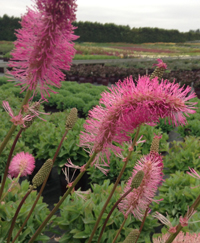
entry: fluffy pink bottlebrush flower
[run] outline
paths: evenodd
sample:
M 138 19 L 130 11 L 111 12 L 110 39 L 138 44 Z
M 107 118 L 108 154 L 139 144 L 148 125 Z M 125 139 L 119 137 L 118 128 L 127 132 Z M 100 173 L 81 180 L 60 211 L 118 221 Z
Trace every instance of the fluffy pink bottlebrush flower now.
M 185 232 L 187 233 L 180 232 L 173 241 L 173 243 L 199 243 L 200 241 L 200 233 L 193 233 Z M 162 235 L 163 236 L 157 238 L 153 238 L 153 243 L 162 243 L 167 242 L 165 241 L 169 238 L 170 234 L 169 233 Z
M 136 86 L 132 78 L 132 77 L 126 79 L 122 82 L 120 81 L 116 83 L 116 86 L 111 86 L 110 91 L 102 93 L 99 105 L 93 108 L 89 113 L 89 119 L 87 119 L 84 126 L 85 130 L 80 137 L 80 146 L 88 148 L 90 152 L 100 152 L 102 154 L 98 156 L 103 158 L 105 157 L 109 158 L 110 149 L 116 153 L 116 154 L 121 152 L 119 147 L 115 146 L 113 142 L 117 143 L 121 145 L 125 142 L 130 141 L 130 134 L 140 125 L 144 123 L 151 123 L 155 124 L 159 122 L 159 118 L 169 118 L 174 125 L 178 126 L 186 123 L 186 119 L 184 115 L 188 115 L 188 113 L 195 113 L 194 108 L 195 103 L 191 103 L 187 101 L 196 96 L 194 92 L 190 93 L 191 89 L 189 86 L 185 89 L 179 86 L 179 84 L 172 83 L 167 80 L 163 80 L 159 83 L 157 78 L 150 79 L 147 75 L 139 78 Z
M 163 179 L 162 172 L 162 168 L 159 163 L 162 163 L 162 158 L 158 153 L 157 156 L 154 152 L 154 154 L 149 154 L 142 157 L 136 164 L 133 170 L 132 176 L 129 179 L 124 190 L 123 194 L 128 191 L 131 187 L 131 184 L 134 177 L 138 171 L 142 170 L 144 173 L 144 177 L 139 187 L 131 192 L 124 198 L 122 200 L 119 204 L 119 210 L 123 213 L 126 218 L 130 212 L 131 213 L 133 214 L 135 218 L 142 221 L 143 216 L 145 211 L 149 205 L 152 201 L 158 202 L 153 199 L 157 190 L 158 186 L 161 182 Z
M 36 4 L 40 12 L 44 12 L 47 17 L 47 18 L 51 18 L 51 20 L 58 28 L 58 25 L 60 29 L 64 29 L 69 27 L 69 25 L 67 24 L 71 23 L 76 20 L 76 16 L 75 14 L 77 6 L 76 1 L 77 0 L 36 0 Z
M 27 152 L 28 153 L 21 152 L 17 154 L 16 154 L 11 161 L 8 172 L 11 176 L 12 177 L 17 177 L 20 173 L 20 176 L 25 176 L 30 175 L 33 171 L 35 167 L 35 160 L 33 156 Z
M 73 40 L 78 39 L 73 33 L 74 28 L 71 24 L 72 12 L 68 22 L 63 22 L 63 24 L 58 20 L 54 22 L 54 19 L 60 19 L 56 11 L 52 11 L 44 12 L 48 10 L 48 7 L 43 4 L 44 1 L 36 1 L 42 3 L 38 6 L 39 12 L 37 9 L 33 10 L 29 9 L 27 13 L 23 16 L 21 21 L 22 29 L 17 30 L 17 40 L 15 43 L 15 48 L 12 54 L 13 57 L 9 63 L 9 67 L 14 68 L 7 74 L 9 74 L 19 81 L 18 85 L 23 85 L 22 90 L 28 89 L 36 91 L 39 90 L 43 100 L 47 95 L 50 96 L 48 91 L 54 92 L 49 86 L 61 87 L 61 82 L 65 76 L 61 70 L 69 70 L 75 52 Z M 63 1 L 67 7 L 67 0 L 56 1 L 58 6 L 63 6 Z M 65 21 L 68 16 L 66 12 Z

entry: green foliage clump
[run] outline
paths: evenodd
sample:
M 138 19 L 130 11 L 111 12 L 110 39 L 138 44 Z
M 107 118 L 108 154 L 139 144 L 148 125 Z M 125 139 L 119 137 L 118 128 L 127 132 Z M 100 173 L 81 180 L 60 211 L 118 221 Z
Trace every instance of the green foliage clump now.
M 166 213 L 178 223 L 179 218 L 181 215 L 184 216 L 188 210 L 188 206 L 190 207 L 197 197 L 198 197 L 199 193 L 199 187 L 195 187 L 200 184 L 199 180 L 198 180 L 183 172 L 177 171 L 176 173 L 171 175 L 163 184 L 159 189 L 159 195 L 154 198 L 154 199 L 158 200 L 163 199 L 158 204 L 154 202 L 151 204 L 153 204 L 151 208 L 153 212 L 157 211 L 162 214 L 166 216 Z M 197 208 L 198 212 L 198 216 L 200 216 L 200 209 L 199 207 Z M 190 228 L 190 229 L 193 227 L 191 223 Z M 200 227 L 200 223 L 198 223 L 199 228 Z
M 60 208 L 61 217 L 57 217 L 55 223 L 62 229 L 66 231 L 62 236 L 59 241 L 60 243 L 64 242 L 79 243 L 83 243 L 87 242 L 90 236 L 96 221 L 105 202 L 113 187 L 109 180 L 105 180 L 103 184 L 101 185 L 96 184 L 92 185 L 92 193 L 90 190 L 84 195 L 85 201 L 82 197 L 78 196 L 78 192 L 71 195 L 64 201 Z M 113 212 L 108 222 L 102 237 L 102 242 L 108 243 L 112 243 L 114 238 L 124 219 L 123 214 L 116 208 Z M 92 242 L 97 242 L 98 237 L 104 222 L 109 212 L 114 204 L 119 198 L 124 188 L 123 182 L 122 185 L 117 187 L 116 191 L 112 197 L 110 202 L 104 213 Z M 141 222 L 136 220 L 129 215 L 123 228 L 118 238 L 118 242 L 123 241 L 128 234 L 134 229 L 139 229 Z M 152 231 L 152 227 L 156 227 L 158 225 L 155 219 L 148 217 L 145 223 L 140 237 L 138 242 L 150 242 L 150 232 Z
M 67 110 L 63 112 L 54 113 L 50 116 L 45 116 L 46 122 L 39 120 L 33 123 L 31 127 L 25 131 L 22 135 L 22 139 L 27 147 L 28 146 L 32 150 L 35 157 L 44 160 L 44 161 L 48 159 L 53 157 L 56 151 L 58 145 L 65 131 L 65 125 L 67 114 L 70 112 Z M 83 165 L 88 160 L 88 156 L 86 152 L 85 152 L 83 148 L 78 146 L 79 140 L 80 131 L 83 130 L 84 119 L 78 119 L 74 126 L 72 130 L 69 131 L 63 143 L 57 158 L 53 166 L 58 166 L 58 170 L 60 171 L 67 161 L 68 158 L 71 158 L 72 162 L 77 165 Z
M 197 138 L 193 136 L 187 136 L 189 137 L 185 137 L 185 141 L 184 142 L 176 141 L 172 142 L 172 147 L 167 149 L 168 154 L 164 157 L 164 167 L 167 168 L 165 172 L 165 174 L 169 174 L 174 173 L 177 171 L 187 171 L 188 167 L 196 169 L 200 168 L 199 158 L 200 154 L 200 145 L 199 147 L 200 142 L 199 138 Z
M 14 215 L 19 204 L 25 195 L 29 188 L 29 184 L 27 181 L 23 181 L 21 184 L 17 183 L 6 196 L 3 200 L 3 203 L 0 203 L 0 242 L 7 242 L 6 238 L 12 222 Z M 17 242 L 23 243 L 27 243 L 35 232 L 35 231 L 41 224 L 50 212 L 47 204 L 42 202 L 41 196 L 36 206 L 27 223 L 27 226 L 25 226 L 18 238 Z M 12 235 L 12 239 L 16 235 L 21 226 L 24 222 L 29 213 L 34 201 L 35 201 L 37 191 L 32 191 L 28 197 L 27 197 L 26 201 L 23 205 L 16 220 Z M 38 241 L 49 242 L 49 237 L 44 234 L 44 230 L 48 228 L 48 231 L 52 229 L 50 224 L 48 223 L 46 227 L 43 229 L 43 233 L 40 234 L 37 238 Z M 7 178 L 3 194 L 7 192 L 10 187 L 13 181 Z M 54 220 L 56 216 L 53 216 L 53 220 Z

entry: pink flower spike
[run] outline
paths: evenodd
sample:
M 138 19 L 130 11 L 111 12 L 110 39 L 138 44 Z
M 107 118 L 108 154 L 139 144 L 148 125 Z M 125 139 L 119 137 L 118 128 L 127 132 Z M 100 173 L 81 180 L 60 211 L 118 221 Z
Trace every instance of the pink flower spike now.
M 153 199 L 155 195 L 158 187 L 160 183 L 163 179 L 162 178 L 162 170 L 161 166 L 157 166 L 162 162 L 162 157 L 149 154 L 144 156 L 136 163 L 136 164 L 133 170 L 132 176 L 129 179 L 125 187 L 123 195 L 127 191 L 131 188 L 131 184 L 133 179 L 137 172 L 142 170 L 144 173 L 144 177 L 140 185 L 137 189 L 134 189 L 124 198 L 122 200 L 119 204 L 119 210 L 123 213 L 126 218 L 130 212 L 131 213 L 132 213 L 136 219 L 142 221 L 143 216 L 146 209 L 152 201 L 159 202 Z
M 12 177 L 17 177 L 20 173 L 20 176 L 25 176 L 30 175 L 33 171 L 35 167 L 35 160 L 33 156 L 27 152 L 28 153 L 21 152 L 17 154 L 16 154 L 11 161 L 8 172 L 11 176 Z
M 50 96 L 49 92 L 57 93 L 50 88 L 53 86 L 60 88 L 61 86 L 61 82 L 65 76 L 61 70 L 69 70 L 71 65 L 72 59 L 75 55 L 74 42 L 78 37 L 74 35 L 74 31 L 75 27 L 71 25 L 75 18 L 75 13 L 77 5 L 76 5 L 75 0 L 65 0 L 61 1 L 49 0 L 36 0 L 35 3 L 34 9 L 28 9 L 27 13 L 22 17 L 21 24 L 22 28 L 16 31 L 17 41 L 15 41 L 15 48 L 12 53 L 13 58 L 9 62 L 9 66 L 13 69 L 7 72 L 8 74 L 13 76 L 12 81 L 16 79 L 20 82 L 16 85 L 22 85 L 22 91 L 27 90 L 33 90 L 34 96 L 38 89 L 42 98 L 47 100 L 46 97 Z
M 153 66 L 157 66 L 158 68 L 162 68 L 167 69 L 167 64 L 162 61 L 161 59 L 157 59 L 158 63 L 159 64 L 153 64 Z
M 189 167 L 190 172 L 187 172 L 187 174 L 188 174 L 196 179 L 199 179 L 200 180 L 200 175 L 192 168 Z M 192 172 L 190 173 L 190 172 Z
M 122 149 L 118 145 L 123 145 L 124 142 L 130 141 L 130 133 L 133 133 L 137 127 L 144 123 L 158 123 L 160 118 L 169 118 L 169 121 L 176 126 L 183 125 L 187 122 L 185 116 L 195 113 L 194 106 L 196 103 L 187 102 L 192 98 L 196 97 L 196 95 L 189 86 L 185 88 L 181 87 L 177 83 L 166 80 L 161 80 L 160 84 L 157 78 L 151 79 L 147 76 L 143 76 L 138 79 L 137 86 L 131 77 L 126 79 L 122 82 L 120 81 L 111 87 L 109 92 L 105 92 L 101 94 L 100 104 L 89 111 L 89 117 L 84 125 L 84 132 L 81 132 L 80 139 L 80 146 L 84 147 L 92 151 L 101 154 L 98 159 L 107 157 L 107 162 L 109 165 L 109 155 L 111 150 L 115 154 L 120 153 Z M 97 161 L 97 156 L 94 160 Z

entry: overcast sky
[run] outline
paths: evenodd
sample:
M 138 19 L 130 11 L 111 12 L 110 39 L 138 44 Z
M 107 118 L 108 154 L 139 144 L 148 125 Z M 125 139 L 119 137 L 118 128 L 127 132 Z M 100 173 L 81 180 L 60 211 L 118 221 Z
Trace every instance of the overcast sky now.
M 200 0 L 169 0 L 165 1 L 157 0 L 121 0 L 77 0 L 78 7 L 77 12 L 77 21 L 87 21 L 105 23 L 114 23 L 118 25 L 128 25 L 132 28 L 133 27 L 156 27 L 166 29 L 176 29 L 182 32 L 186 32 L 190 30 L 195 30 L 200 29 Z M 7 14 L 10 16 L 20 17 L 21 15 L 26 13 L 26 6 L 31 7 L 32 3 L 33 4 L 32 0 L 0 0 L 1 4 L 0 11 L 0 16 Z

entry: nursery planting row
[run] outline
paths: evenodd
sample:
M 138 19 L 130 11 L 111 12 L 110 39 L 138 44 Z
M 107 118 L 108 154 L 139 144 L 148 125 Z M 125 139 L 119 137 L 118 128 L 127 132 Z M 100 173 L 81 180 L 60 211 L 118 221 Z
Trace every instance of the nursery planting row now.
M 152 212 L 158 211 L 163 214 L 167 213 L 176 220 L 187 211 L 187 207 L 192 203 L 199 192 L 198 188 L 191 191 L 191 187 L 197 186 L 199 181 L 185 174 L 189 167 L 199 170 L 200 139 L 200 102 L 196 97 L 193 101 L 197 101 L 197 112 L 191 115 L 187 120 L 189 124 L 183 127 L 178 127 L 178 133 L 184 138 L 184 142 L 174 142 L 170 148 L 168 143 L 169 133 L 175 128 L 167 122 L 169 121 L 160 120 L 160 123 L 154 127 L 143 125 L 140 131 L 139 138 L 142 134 L 146 142 L 137 145 L 133 158 L 126 168 L 122 178 L 122 182 L 119 186 L 117 191 L 110 204 L 114 204 L 124 187 L 124 182 L 130 177 L 133 166 L 143 153 L 148 155 L 150 148 L 153 135 L 162 133 L 162 138 L 160 141 L 160 152 L 168 155 L 164 156 L 164 174 L 171 175 L 159 189 L 159 194 L 156 199 L 165 198 L 159 204 L 153 203 L 151 208 Z M 57 111 L 48 116 L 48 115 L 42 117 L 47 121 L 38 120 L 32 125 L 30 129 L 23 133 L 15 149 L 14 155 L 23 150 L 33 154 L 37 162 L 44 163 L 48 158 L 52 158 L 65 128 L 65 120 L 70 108 L 75 107 L 79 110 L 79 116 L 86 118 L 88 112 L 93 106 L 97 105 L 102 92 L 109 89 L 105 86 L 97 86 L 90 84 L 79 84 L 76 82 L 62 82 L 62 88 L 56 90 L 59 94 L 51 94 L 48 103 L 43 103 L 42 111 Z M 87 174 L 88 180 L 84 179 L 81 183 L 81 188 L 91 188 L 93 192 L 85 195 L 85 199 L 78 197 L 75 193 L 71 196 L 67 198 L 61 207 L 61 217 L 54 217 L 49 231 L 56 225 L 66 231 L 59 240 L 59 242 L 74 242 L 74 238 L 81 242 L 86 242 L 94 226 L 92 223 L 87 224 L 88 221 L 95 222 L 96 218 L 102 207 L 112 187 L 111 183 L 115 181 L 124 163 L 121 158 L 111 154 L 110 170 L 107 176 L 94 167 L 90 168 Z M 88 155 L 79 145 L 79 135 L 82 130 L 85 119 L 79 118 L 74 127 L 68 134 L 63 144 L 58 157 L 54 165 L 57 169 L 61 178 L 62 172 L 62 168 L 69 157 L 75 165 L 82 166 L 88 159 Z M 6 100 L 10 93 L 14 94 L 9 100 L 10 105 L 14 111 L 20 109 L 20 102 L 24 96 L 19 87 L 14 87 L 10 81 L 8 84 L 6 78 L 0 78 L 0 101 Z M 120 226 L 122 214 L 116 209 L 110 223 L 106 228 L 103 240 L 103 242 L 110 243 Z M 151 241 L 149 236 L 152 232 L 152 228 L 158 226 L 157 220 L 149 217 L 145 223 L 141 238 L 146 243 Z M 2 108 L 0 112 L 1 125 L 0 136 L 1 141 L 10 127 L 9 116 Z M 39 217 L 33 218 L 34 227 L 38 227 L 39 223 L 45 218 L 48 213 L 48 209 L 40 202 L 38 206 Z M 133 226 L 140 227 L 140 222 L 130 217 L 121 233 L 119 240 L 124 238 Z M 28 186 L 28 182 L 23 182 L 20 193 L 17 198 L 14 198 L 14 191 L 9 194 L 9 200 L 12 201 L 20 202 L 23 192 L 27 190 Z M 199 222 L 186 226 L 187 231 L 197 232 L 200 226 Z M 2 161 L 6 161 L 12 142 L 12 140 L 2 154 Z M 2 212 L 7 212 L 1 215 L 2 218 L 12 215 L 11 209 L 5 210 L 4 205 L 1 205 Z M 128 145 L 124 145 L 123 151 L 124 157 L 128 151 Z M 193 220 L 197 221 L 200 215 L 199 210 L 194 216 Z M 41 240 L 48 243 L 48 237 L 44 234 Z M 0 171 L 2 175 L 4 169 L 5 163 L 1 163 Z M 25 233 L 21 235 L 21 242 L 26 242 Z M 30 207 L 32 199 L 27 201 L 26 208 Z M 23 216 L 17 224 L 22 224 L 24 219 Z M 33 99 L 38 100 L 38 95 Z M 101 198 L 100 202 L 95 198 Z M 84 185 L 85 181 L 90 184 Z M 90 213 L 88 210 L 88 205 L 90 208 Z M 45 209 L 42 213 L 41 208 Z M 104 214 L 108 214 L 110 207 L 108 211 Z

